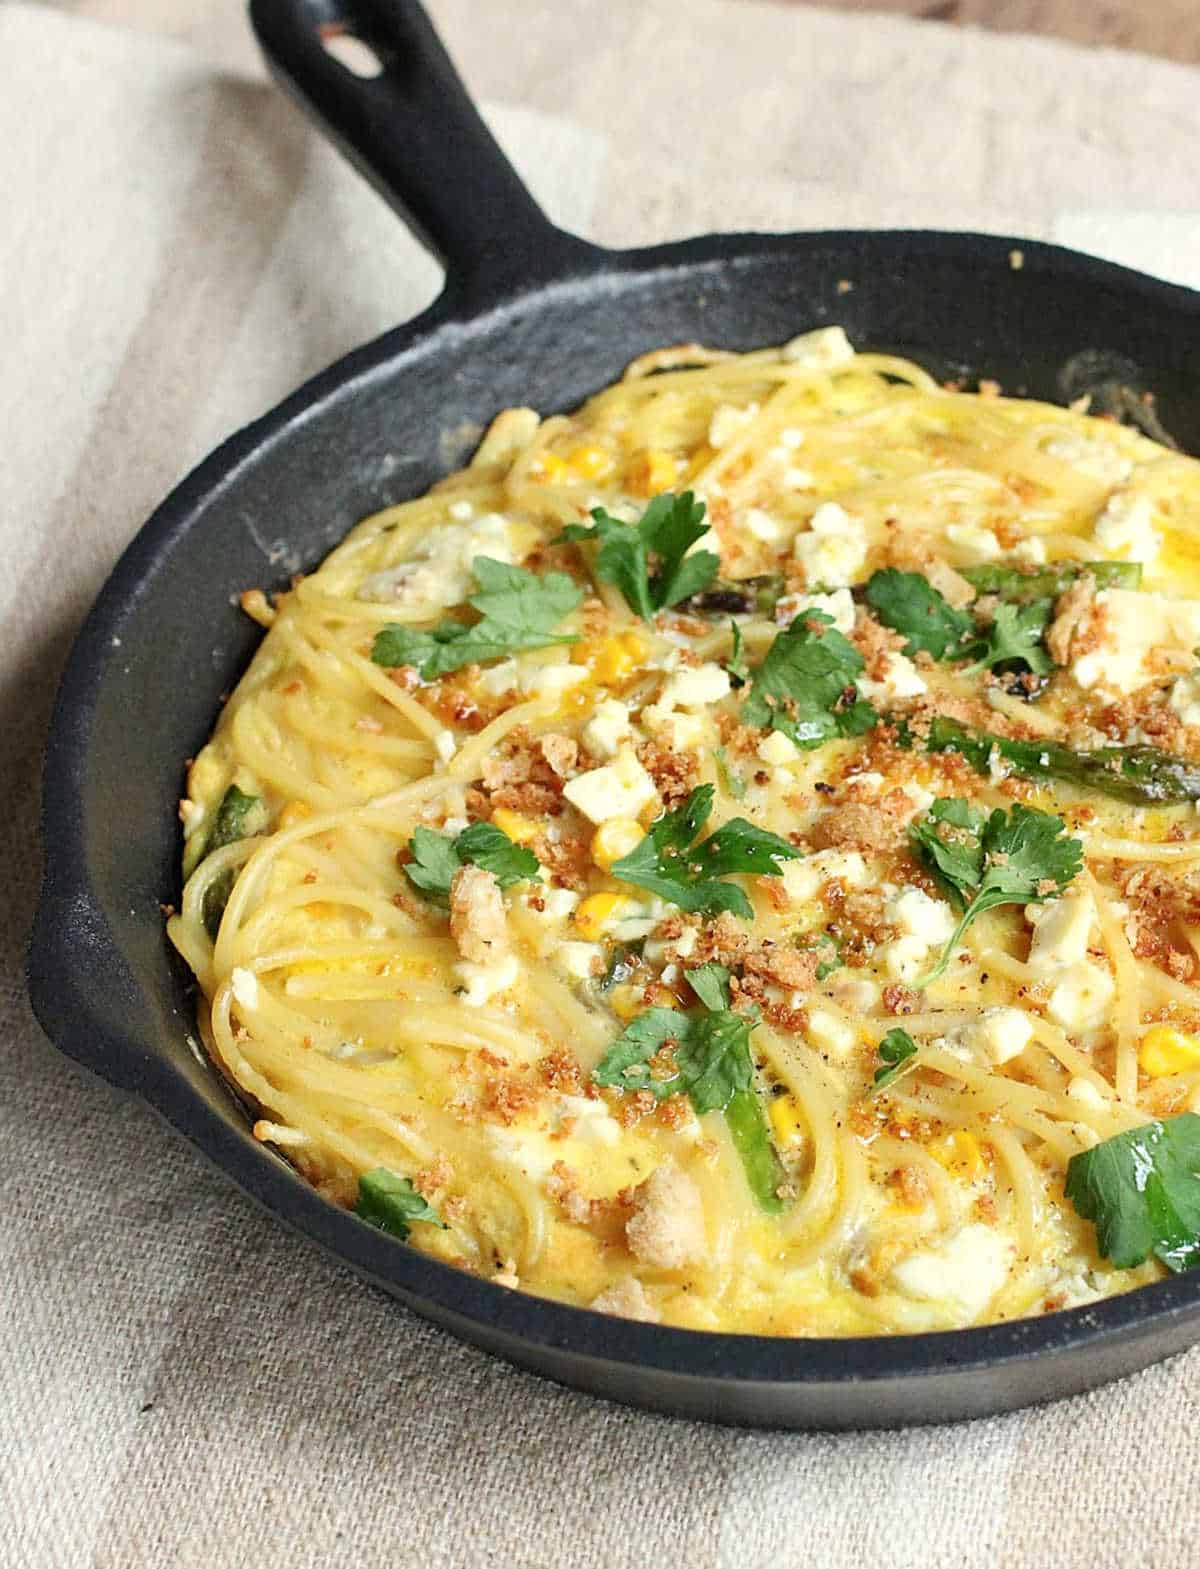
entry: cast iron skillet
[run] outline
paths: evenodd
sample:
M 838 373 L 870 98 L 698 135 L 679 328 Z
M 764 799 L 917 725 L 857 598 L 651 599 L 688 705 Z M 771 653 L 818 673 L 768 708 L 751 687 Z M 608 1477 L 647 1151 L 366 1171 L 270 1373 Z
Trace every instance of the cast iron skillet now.
M 566 1383 L 659 1411 L 753 1425 L 842 1427 L 927 1422 L 989 1413 L 1083 1390 L 1178 1351 L 1200 1336 L 1200 1276 L 1176 1278 L 1094 1307 L 995 1327 L 896 1338 L 787 1340 L 685 1331 L 627 1322 L 518 1294 L 462 1274 L 386 1237 L 326 1202 L 250 1135 L 247 1118 L 195 1047 L 193 991 L 164 939 L 158 901 L 177 895 L 179 842 L 172 805 L 181 788 L 181 762 L 201 745 L 259 636 L 230 604 L 233 592 L 265 579 L 259 539 L 284 535 L 299 559 L 314 564 L 360 516 L 420 493 L 465 456 L 464 429 L 476 429 L 507 404 L 566 411 L 650 346 L 695 339 L 740 350 L 776 342 L 822 322 L 844 322 L 854 343 L 909 354 L 942 374 L 987 374 L 1034 396 L 1059 400 L 1094 382 L 1154 390 L 1162 421 L 1186 449 L 1200 450 L 1200 296 L 1058 248 L 975 235 L 917 232 L 721 236 L 631 252 L 605 252 L 559 231 L 544 218 L 485 129 L 423 13 L 405 0 L 251 0 L 253 21 L 273 68 L 448 266 L 446 290 L 426 314 L 348 356 L 217 450 L 167 498 L 122 557 L 81 632 L 65 673 L 48 747 L 44 789 L 45 879 L 28 969 L 36 1014 L 59 1047 L 107 1079 L 140 1094 L 262 1204 L 424 1315 L 493 1352 Z M 376 80 L 358 80 L 324 50 L 321 37 L 340 30 L 370 41 L 386 69 Z

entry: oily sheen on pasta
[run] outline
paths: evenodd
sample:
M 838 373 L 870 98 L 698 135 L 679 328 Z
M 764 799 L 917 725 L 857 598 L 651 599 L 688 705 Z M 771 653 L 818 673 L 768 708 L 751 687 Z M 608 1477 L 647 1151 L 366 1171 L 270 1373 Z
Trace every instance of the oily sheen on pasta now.
M 821 328 L 780 348 L 736 355 L 691 345 L 651 352 L 571 416 L 502 412 L 468 465 L 423 497 L 364 520 L 318 569 L 281 594 L 243 596 L 266 637 L 187 777 L 183 903 L 168 932 L 199 980 L 202 1036 L 214 1063 L 256 1111 L 255 1133 L 364 1223 L 501 1285 L 624 1316 L 706 1330 L 845 1336 L 963 1327 L 1084 1304 L 1192 1266 L 1200 1240 L 1200 815 L 1200 463 L 1089 412 L 939 385 L 915 363 L 853 349 L 840 328 Z

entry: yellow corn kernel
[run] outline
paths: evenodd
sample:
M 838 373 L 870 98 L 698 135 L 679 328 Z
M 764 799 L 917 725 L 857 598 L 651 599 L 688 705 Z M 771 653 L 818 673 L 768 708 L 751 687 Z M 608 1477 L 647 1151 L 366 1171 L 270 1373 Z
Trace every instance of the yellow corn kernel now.
M 613 1011 L 621 1021 L 628 1022 L 645 1009 L 641 999 L 641 988 L 630 984 L 624 983 L 613 987 L 608 994 L 608 1001 Z
M 677 466 L 673 455 L 661 449 L 647 449 L 635 454 L 628 465 L 626 481 L 629 490 L 632 494 L 649 497 L 671 489 L 677 479 Z
M 801 1119 L 799 1102 L 793 1094 L 785 1094 L 771 1099 L 768 1108 L 769 1117 L 778 1145 L 784 1149 L 801 1141 L 804 1136 L 804 1128 Z
M 984 1172 L 986 1162 L 978 1139 L 972 1134 L 963 1130 L 954 1130 L 942 1138 L 929 1143 L 929 1152 L 946 1170 L 969 1181 L 974 1180 Z
M 530 467 L 530 478 L 538 482 L 549 484 L 560 484 L 565 482 L 568 476 L 567 462 L 557 454 L 549 451 L 543 451 L 537 455 Z
M 583 479 L 598 480 L 605 478 L 612 472 L 614 465 L 614 457 L 604 448 L 595 444 L 587 444 L 575 448 L 568 454 L 566 462 L 573 474 Z
M 537 837 L 540 831 L 540 823 L 506 807 L 498 807 L 493 812 L 492 821 L 510 840 L 519 845 L 527 845 Z
M 278 828 L 282 830 L 292 828 L 312 814 L 312 807 L 302 799 L 293 799 L 286 804 L 282 810 L 278 822 Z
M 574 923 L 582 938 L 588 941 L 599 941 L 605 934 L 605 927 L 608 922 L 620 916 L 622 909 L 631 902 L 626 896 L 615 892 L 602 892 L 590 896 L 577 907 L 573 914 Z
M 692 453 L 687 470 L 688 479 L 692 478 L 706 468 L 716 455 L 716 450 L 707 443 L 703 443 Z
M 1138 1054 L 1140 1066 L 1150 1077 L 1155 1078 L 1187 1071 L 1200 1067 L 1200 1039 L 1169 1025 L 1159 1024 L 1150 1028 L 1142 1038 Z
M 599 826 L 593 836 L 590 847 L 593 860 L 606 872 L 613 863 L 630 853 L 641 841 L 644 836 L 643 828 L 636 820 L 627 818 L 614 818 Z
M 647 651 L 646 643 L 639 633 L 632 630 L 604 639 L 593 668 L 596 679 L 603 684 L 616 684 L 628 678 L 644 663 Z

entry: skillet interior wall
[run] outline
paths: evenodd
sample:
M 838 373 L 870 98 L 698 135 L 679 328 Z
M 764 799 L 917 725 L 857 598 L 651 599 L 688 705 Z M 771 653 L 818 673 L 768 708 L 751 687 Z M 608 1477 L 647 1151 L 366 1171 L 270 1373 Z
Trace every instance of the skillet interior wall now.
M 633 356 L 657 344 L 695 339 L 740 350 L 779 341 L 807 327 L 841 320 L 856 344 L 910 355 L 941 376 L 994 375 L 1008 390 L 1061 402 L 1063 367 L 1090 349 L 1115 356 L 1138 386 L 1154 391 L 1164 425 L 1187 450 L 1200 451 L 1200 377 L 1188 373 L 1200 357 L 1181 314 L 1154 300 L 1088 277 L 1088 263 L 1068 260 L 1047 273 L 1034 248 L 1021 271 L 1010 267 L 1003 244 L 865 235 L 842 241 L 798 238 L 742 257 L 720 255 L 722 241 L 647 253 L 630 268 L 561 284 L 463 323 L 445 322 L 430 335 L 396 333 L 385 356 L 366 351 L 366 367 L 259 440 L 217 492 L 179 511 L 169 537 L 136 543 L 126 566 L 149 574 L 126 618 L 111 629 L 121 645 L 84 651 L 100 689 L 91 769 L 80 783 L 91 876 L 102 906 L 122 913 L 114 935 L 134 974 L 156 976 L 155 994 L 135 1001 L 145 1029 L 205 1099 L 224 1100 L 224 1092 L 186 1045 L 194 1026 L 190 988 L 163 940 L 159 902 L 177 897 L 177 826 L 169 805 L 181 791 L 181 763 L 209 734 L 221 694 L 232 687 L 259 638 L 235 605 L 237 592 L 252 586 L 279 587 L 288 569 L 265 559 L 258 540 L 286 540 L 290 560 L 313 566 L 360 516 L 423 492 L 470 451 L 454 434 L 481 425 L 506 404 L 529 403 L 545 414 L 569 409 L 616 376 Z M 175 538 L 178 546 L 169 564 L 160 558 Z

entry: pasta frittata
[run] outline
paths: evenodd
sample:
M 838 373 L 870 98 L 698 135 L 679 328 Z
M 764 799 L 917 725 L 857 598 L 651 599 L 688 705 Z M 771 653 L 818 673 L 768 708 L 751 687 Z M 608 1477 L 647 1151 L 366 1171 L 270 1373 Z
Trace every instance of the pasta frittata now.
M 256 1111 L 255 1130 L 333 1200 L 416 1247 L 503 1285 L 629 1317 L 706 1330 L 845 1336 L 964 1327 L 1087 1303 L 1192 1265 L 1200 1242 L 1200 671 L 1200 462 L 1089 412 L 941 385 L 908 360 L 855 351 L 840 328 L 821 328 L 779 348 L 738 355 L 691 345 L 651 352 L 569 417 L 510 408 L 495 420 L 470 464 L 417 499 L 364 520 L 317 570 L 278 595 L 242 598 L 267 635 L 187 776 L 183 903 L 168 932 L 200 982 L 202 1035 L 214 1063 Z

